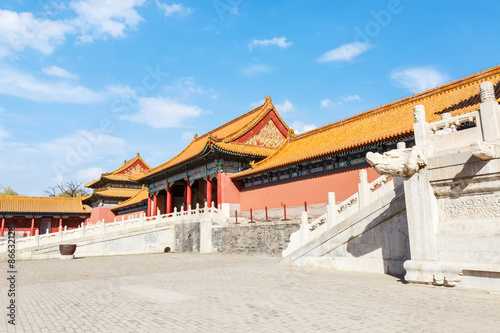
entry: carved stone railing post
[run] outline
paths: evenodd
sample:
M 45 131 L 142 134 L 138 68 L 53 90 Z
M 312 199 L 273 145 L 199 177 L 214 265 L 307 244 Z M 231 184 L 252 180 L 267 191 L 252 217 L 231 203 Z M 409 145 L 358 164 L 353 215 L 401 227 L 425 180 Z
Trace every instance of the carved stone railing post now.
M 367 170 L 363 169 L 362 168 L 359 172 L 358 194 L 359 209 L 360 208 L 361 209 L 368 205 L 369 201 L 369 195 L 370 191 L 367 174 Z
M 500 138 L 499 117 L 500 108 L 498 104 L 495 99 L 495 95 L 493 83 L 489 81 L 487 81 L 480 84 L 480 92 L 481 100 L 480 109 L 481 127 L 484 141 L 490 141 L 495 140 Z
M 413 108 L 414 116 L 414 128 L 415 144 L 425 148 L 429 144 L 429 140 L 431 135 L 430 129 L 428 124 L 426 121 L 426 116 L 425 109 L 423 105 L 418 105 Z
M 336 208 L 335 193 L 333 192 L 329 192 L 328 194 L 327 215 L 327 229 L 329 229 L 335 225 L 337 206 Z
M 431 272 L 421 272 L 414 267 L 419 267 L 422 262 L 437 261 L 436 233 L 439 220 L 437 200 L 429 180 L 429 174 L 426 168 L 423 168 L 414 174 L 404 178 L 404 186 L 406 210 L 409 238 L 411 260 L 406 262 L 404 266 L 407 272 L 405 279 L 410 282 L 423 282 L 432 280 L 432 276 L 428 276 Z M 428 126 L 421 126 L 425 123 L 418 114 L 422 114 L 423 107 L 418 106 L 414 108 L 415 114 L 415 140 L 417 145 L 424 145 L 427 143 L 424 130 L 428 129 Z
M 85 222 L 82 222 L 81 225 L 80 232 L 80 236 L 81 238 L 85 237 L 85 231 L 86 225 L 85 227 Z
M 308 239 L 309 232 L 308 213 L 306 212 L 302 212 L 301 217 L 300 237 L 301 240 L 300 243 L 301 246 L 307 243 Z
M 63 239 L 63 231 L 62 226 L 59 226 L 58 233 L 58 237 L 59 241 L 61 241 L 62 243 Z
M 39 244 L 39 231 L 37 228 L 35 231 L 34 243 L 35 241 L 35 246 L 38 246 Z

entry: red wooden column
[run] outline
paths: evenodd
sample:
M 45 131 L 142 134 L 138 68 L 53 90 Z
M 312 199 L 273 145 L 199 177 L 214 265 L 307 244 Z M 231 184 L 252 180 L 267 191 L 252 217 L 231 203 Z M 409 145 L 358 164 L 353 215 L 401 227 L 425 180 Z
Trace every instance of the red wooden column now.
M 167 188 L 166 206 L 166 214 L 168 214 L 172 213 L 172 192 L 173 190 L 171 186 L 169 184 Z
M 218 172 L 217 175 L 217 208 L 222 205 L 222 181 L 221 172 Z
M 5 221 L 5 217 L 2 217 L 1 226 L 1 232 L 0 236 L 3 237 L 4 235 Z
M 35 230 L 34 232 L 35 226 L 35 219 L 34 216 L 31 220 L 30 235 L 30 236 L 34 236 Z
M 191 205 L 192 199 L 192 191 L 189 180 L 190 179 L 186 180 L 186 209 Z
M 207 176 L 206 185 L 206 193 L 207 207 L 211 208 L 212 196 L 212 187 L 210 179 L 210 176 Z
M 156 192 L 152 195 L 154 195 L 153 204 L 153 210 L 151 214 L 151 216 L 156 216 L 157 214 L 157 192 Z
M 187 181 L 184 181 L 184 192 L 183 196 L 184 210 L 187 210 L 187 190 L 188 184 L 187 186 Z
M 151 214 L 152 202 L 151 197 L 148 193 L 148 205 L 146 215 L 147 217 L 151 216 Z

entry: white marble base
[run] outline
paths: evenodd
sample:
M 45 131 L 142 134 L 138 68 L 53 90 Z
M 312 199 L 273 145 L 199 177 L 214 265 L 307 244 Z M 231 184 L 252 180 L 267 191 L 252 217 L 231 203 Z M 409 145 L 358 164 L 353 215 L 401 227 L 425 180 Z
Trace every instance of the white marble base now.
M 64 260 L 70 260 L 74 259 L 74 255 L 61 255 L 61 258 L 59 259 Z

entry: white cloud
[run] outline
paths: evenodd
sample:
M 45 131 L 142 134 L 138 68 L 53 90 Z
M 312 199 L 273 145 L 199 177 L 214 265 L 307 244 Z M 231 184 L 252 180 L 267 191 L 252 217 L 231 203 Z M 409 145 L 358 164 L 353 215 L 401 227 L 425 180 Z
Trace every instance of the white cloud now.
M 135 96 L 137 92 L 128 85 L 110 85 L 106 87 L 110 93 L 119 97 L 124 97 Z
M 250 44 L 249 42 L 248 46 L 251 51 L 253 47 L 258 46 L 262 46 L 275 45 L 281 48 L 285 48 L 293 44 L 291 43 L 293 42 L 287 42 L 287 38 L 285 37 L 276 37 L 272 39 L 268 39 L 260 40 L 254 39 Z
M 193 95 L 208 95 L 212 99 L 216 99 L 217 95 L 213 89 L 206 89 L 200 86 L 196 81 L 194 77 L 183 77 L 178 79 L 177 79 L 174 85 L 164 86 L 165 89 L 170 92 L 175 94 L 177 96 L 182 95 L 183 98 L 188 99 Z
M 412 68 L 402 69 L 391 71 L 390 78 L 395 86 L 404 88 L 408 90 L 412 93 L 417 93 L 425 90 L 439 85 L 449 80 L 448 76 L 446 74 L 442 73 L 431 67 L 416 67 Z
M 2 125 L 0 125 L 0 145 L 4 144 L 2 139 L 4 139 L 10 136 L 10 134 L 6 131 Z
M 128 120 L 134 122 L 146 124 L 154 128 L 176 128 L 184 126 L 184 121 L 189 119 L 198 117 L 202 113 L 202 109 L 196 106 L 179 103 L 172 99 L 163 97 L 152 98 L 142 97 L 138 99 L 139 108 L 139 112 L 131 115 L 121 116 L 120 119 Z
M 134 29 L 140 22 L 144 20 L 137 12 L 136 8 L 144 4 L 145 0 L 84 0 L 76 1 L 71 2 L 69 6 L 79 15 L 72 23 L 79 28 L 81 35 L 78 39 L 82 42 L 91 42 L 95 39 L 105 39 L 109 37 L 117 38 L 126 36 L 124 32 L 127 29 Z
M 34 17 L 32 13 L 27 12 L 19 13 L 0 9 L 0 58 L 23 50 L 27 47 L 35 49 L 45 54 L 51 54 L 56 46 L 62 44 L 65 40 L 65 35 L 75 30 L 69 23 L 61 21 L 54 21 L 46 19 L 39 19 Z
M 331 50 L 325 53 L 318 58 L 318 62 L 346 61 L 349 61 L 365 52 L 374 47 L 374 45 L 368 43 L 354 42 L 353 43 L 345 44 L 337 48 Z
M 306 132 L 317 128 L 317 126 L 313 124 L 305 124 L 300 121 L 296 120 L 294 120 L 290 127 L 294 129 L 295 134 L 298 134 Z
M 194 138 L 195 133 L 193 132 L 183 132 L 182 135 L 182 141 L 189 142 L 191 142 Z
M 40 153 L 52 156 L 56 158 L 67 158 L 68 165 L 73 167 L 81 163 L 99 159 L 104 156 L 115 155 L 122 155 L 125 147 L 125 140 L 121 138 L 115 137 L 105 134 L 98 130 L 89 131 L 85 130 L 79 130 L 67 136 L 54 139 L 50 141 L 37 144 L 35 146 Z M 78 160 L 82 161 L 79 163 L 70 163 Z
M 0 94 L 15 96 L 38 102 L 50 102 L 80 104 L 87 104 L 97 102 L 102 100 L 101 96 L 87 88 L 82 86 L 69 84 L 65 82 L 45 82 L 40 80 L 29 74 L 6 68 L 7 69 L 0 69 Z
M 283 103 L 279 104 L 275 104 L 275 106 L 278 112 L 283 113 L 289 112 L 294 110 L 294 106 L 293 105 L 289 100 L 285 100 Z
M 97 167 L 90 167 L 92 168 L 78 170 L 76 174 L 76 178 L 80 181 L 84 182 L 85 183 L 91 182 L 93 180 L 99 179 L 103 171 L 101 168 Z
M 351 95 L 344 97 L 342 97 L 342 100 L 347 102 L 350 101 L 360 101 L 361 99 L 359 95 L 353 94 L 355 95 Z
M 322 107 L 338 106 L 343 105 L 343 101 L 344 102 L 361 101 L 361 97 L 359 95 L 353 94 L 354 95 L 350 95 L 342 97 L 338 100 L 335 101 L 330 99 L 331 98 L 326 98 L 320 101 Z
M 23 143 L 8 142 L 8 149 L 2 150 L 2 159 L 0 163 L 10 162 L 4 166 L 8 168 L 4 173 L 15 190 L 25 195 L 44 195 L 44 189 L 52 183 L 56 183 L 62 180 L 76 180 L 80 170 L 103 165 L 108 159 L 116 161 L 108 164 L 112 167 L 117 160 L 122 161 L 127 157 L 126 150 L 127 145 L 124 139 L 105 134 L 97 128 L 96 130 L 80 130 L 72 131 L 67 134 L 61 134 L 55 133 L 56 136 L 43 142 Z M 59 132 L 65 132 L 65 128 L 60 128 Z M 20 172 L 20 170 L 29 170 L 29 172 Z M 83 170 L 80 175 L 84 174 Z
M 193 10 L 180 4 L 174 4 L 170 5 L 162 3 L 161 3 L 157 0 L 156 3 L 158 7 L 164 11 L 165 16 L 172 16 L 173 14 L 186 15 L 192 12 Z
M 334 103 L 331 99 L 327 98 L 325 100 L 324 98 L 321 102 L 321 106 L 323 107 L 327 107 L 333 104 Z
M 241 70 L 241 73 L 248 76 L 252 76 L 260 74 L 270 73 L 273 71 L 273 67 L 263 64 L 255 64 L 247 67 Z
M 252 102 L 250 105 L 251 108 L 253 109 L 258 107 L 264 104 L 265 102 L 265 100 L 259 100 L 261 101 Z
M 66 70 L 56 66 L 49 66 L 51 67 L 46 67 L 42 68 L 42 72 L 48 75 L 64 78 L 78 79 L 79 78 L 77 74 L 72 73 Z

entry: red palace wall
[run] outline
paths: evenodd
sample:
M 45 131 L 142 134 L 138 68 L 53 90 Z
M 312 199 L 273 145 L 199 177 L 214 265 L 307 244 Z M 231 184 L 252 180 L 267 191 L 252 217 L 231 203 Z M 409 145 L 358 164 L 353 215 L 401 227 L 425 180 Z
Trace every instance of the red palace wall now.
M 95 223 L 99 221 L 105 220 L 105 222 L 109 223 L 114 221 L 115 215 L 111 209 L 113 207 L 109 207 L 101 206 L 102 207 L 97 207 L 92 209 L 90 217 L 86 220 L 86 223 Z
M 221 178 L 222 198 L 222 203 L 240 203 L 240 192 L 245 186 L 240 182 L 233 182 L 229 176 L 232 174 L 222 173 L 220 174 Z
M 367 164 L 361 164 L 356 166 L 345 168 L 340 172 L 336 170 L 321 173 L 320 175 L 312 175 L 283 181 L 275 182 L 262 186 L 263 185 L 248 188 L 244 188 L 239 192 L 241 208 L 241 211 L 247 211 L 251 208 L 255 210 L 267 208 L 276 208 L 285 205 L 290 206 L 295 206 L 304 205 L 304 201 L 310 204 L 324 203 L 328 201 L 327 196 L 328 192 L 335 192 L 337 202 L 344 200 L 358 191 L 359 175 L 359 169 L 367 169 L 369 183 L 380 177 L 375 170 Z

